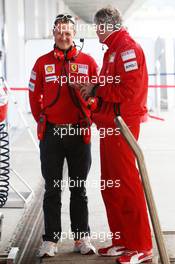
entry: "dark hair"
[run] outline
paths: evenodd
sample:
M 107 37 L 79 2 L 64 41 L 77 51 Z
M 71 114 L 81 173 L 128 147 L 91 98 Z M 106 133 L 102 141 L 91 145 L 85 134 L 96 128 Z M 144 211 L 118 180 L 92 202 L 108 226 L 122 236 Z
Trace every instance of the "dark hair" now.
M 94 22 L 97 24 L 113 24 L 114 26 L 114 31 L 117 27 L 120 28 L 121 28 L 123 21 L 120 11 L 118 9 L 108 6 L 110 7 L 103 8 L 97 11 L 97 12 L 94 17 Z

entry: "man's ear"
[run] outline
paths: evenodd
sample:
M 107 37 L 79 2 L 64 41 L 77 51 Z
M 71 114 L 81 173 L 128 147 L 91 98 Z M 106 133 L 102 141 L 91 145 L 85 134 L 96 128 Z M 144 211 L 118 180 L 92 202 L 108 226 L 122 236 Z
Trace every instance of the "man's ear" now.
M 52 31 L 53 35 L 54 37 L 55 35 L 56 25 L 55 27 L 55 24 Z

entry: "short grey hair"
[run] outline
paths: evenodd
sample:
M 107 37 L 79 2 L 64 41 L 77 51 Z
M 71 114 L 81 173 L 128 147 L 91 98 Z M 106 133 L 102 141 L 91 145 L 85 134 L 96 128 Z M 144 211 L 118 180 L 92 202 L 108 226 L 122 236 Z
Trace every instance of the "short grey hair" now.
M 119 10 L 110 6 L 109 7 L 103 8 L 97 11 L 97 12 L 94 17 L 94 20 L 95 24 L 110 24 L 114 25 L 114 30 L 119 29 L 120 29 L 123 23 L 123 20 L 121 14 Z

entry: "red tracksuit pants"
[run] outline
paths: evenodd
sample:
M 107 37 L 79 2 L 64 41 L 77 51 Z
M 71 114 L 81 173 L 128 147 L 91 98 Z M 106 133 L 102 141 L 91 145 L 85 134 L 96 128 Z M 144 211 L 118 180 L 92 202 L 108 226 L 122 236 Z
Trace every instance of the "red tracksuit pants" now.
M 113 235 L 112 240 L 113 245 L 119 245 L 124 246 L 129 250 L 150 250 L 152 247 L 152 241 L 145 199 L 143 189 L 138 170 L 137 170 L 135 157 L 132 151 L 125 141 L 122 135 L 117 136 L 113 135 L 100 139 L 101 170 L 101 177 L 103 184 L 105 180 L 106 189 L 102 188 L 102 196 L 105 204 L 109 226 L 112 234 Z M 137 140 L 138 139 L 140 126 L 136 125 L 129 128 Z M 116 183 L 120 182 L 120 187 Z M 113 187 L 110 186 L 113 181 Z M 109 184 L 107 188 L 107 180 Z

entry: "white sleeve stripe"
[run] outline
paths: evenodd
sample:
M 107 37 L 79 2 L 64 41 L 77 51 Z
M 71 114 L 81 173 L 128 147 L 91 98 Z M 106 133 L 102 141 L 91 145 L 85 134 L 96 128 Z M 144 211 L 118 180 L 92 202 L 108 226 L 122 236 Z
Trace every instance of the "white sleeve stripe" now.
M 35 84 L 31 82 L 29 82 L 29 90 L 33 92 L 34 92 L 35 88 Z

